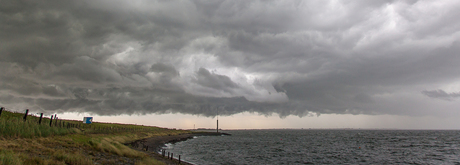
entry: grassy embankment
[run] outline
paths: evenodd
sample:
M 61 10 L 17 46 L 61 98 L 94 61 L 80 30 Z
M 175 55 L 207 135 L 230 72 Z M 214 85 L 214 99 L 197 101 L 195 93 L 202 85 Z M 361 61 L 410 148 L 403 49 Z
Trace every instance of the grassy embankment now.
M 188 133 L 188 131 L 176 130 L 155 127 L 125 124 L 101 123 L 83 124 L 79 121 L 65 120 L 53 121 L 52 127 L 49 124 L 51 119 L 45 118 L 38 125 L 39 117 L 28 116 L 26 121 L 23 120 L 23 114 L 3 111 L 0 117 L 0 165 L 43 164 L 41 165 L 54 164 L 65 164 L 82 165 L 98 163 L 99 164 L 134 163 L 139 165 L 146 164 L 161 164 L 163 163 L 149 157 L 146 153 L 135 150 L 123 145 L 124 143 L 155 136 L 175 135 L 179 134 Z

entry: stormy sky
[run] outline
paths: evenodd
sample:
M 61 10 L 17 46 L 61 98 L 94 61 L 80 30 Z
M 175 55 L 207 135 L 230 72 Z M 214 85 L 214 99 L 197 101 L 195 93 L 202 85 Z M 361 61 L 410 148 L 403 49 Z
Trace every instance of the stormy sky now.
M 0 104 L 11 109 L 31 109 L 47 113 L 77 112 L 101 115 L 133 115 L 175 113 L 212 117 L 216 115 L 229 116 L 247 112 L 265 116 L 316 116 L 326 114 L 362 115 L 431 116 L 440 117 L 455 116 L 460 117 L 460 48 L 460 1 L 449 0 L 425 1 L 354 0 L 350 1 L 277 1 L 217 0 L 213 1 L 161 0 L 49 0 L 45 1 L 27 0 L 2 0 L 0 10 Z

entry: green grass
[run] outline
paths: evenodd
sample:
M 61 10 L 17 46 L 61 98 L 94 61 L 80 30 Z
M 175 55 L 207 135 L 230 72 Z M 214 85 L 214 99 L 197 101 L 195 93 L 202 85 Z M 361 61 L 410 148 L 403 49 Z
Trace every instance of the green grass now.
M 82 132 L 86 134 L 113 134 L 127 132 L 137 132 L 141 131 L 148 132 L 168 132 L 169 129 L 147 126 L 126 124 L 112 123 L 102 123 L 94 122 L 91 124 L 84 124 L 80 121 L 70 120 L 54 120 L 50 127 L 50 119 L 44 117 L 41 124 L 39 124 L 39 117 L 32 116 L 28 116 L 26 121 L 22 120 L 24 114 L 12 112 L 4 111 L 3 112 L 0 117 L 0 136 L 13 138 L 20 137 L 25 138 L 42 137 L 46 137 L 56 135 L 63 135 L 77 133 Z
M 9 150 L 6 150 L 0 149 L 0 165 L 18 165 L 22 164 L 20 159 L 18 155 L 18 154 L 15 153 Z
M 70 120 L 59 120 L 50 126 L 50 119 L 46 118 L 42 118 L 42 124 L 38 124 L 39 118 L 34 116 L 28 116 L 26 121 L 22 120 L 25 114 L 3 111 L 0 117 L 0 165 L 7 164 L 40 164 L 44 165 L 65 164 L 93 164 L 95 153 L 101 152 L 131 158 L 136 160 L 136 164 L 161 164 L 163 163 L 149 157 L 146 153 L 132 149 L 124 144 L 137 140 L 157 136 L 164 136 L 182 134 L 191 132 L 180 130 L 170 129 L 148 126 L 126 124 L 114 123 L 102 123 L 94 122 L 91 124 L 84 124 L 80 121 Z M 120 161 L 116 159 L 110 159 L 109 162 L 97 162 L 104 164 L 111 164 Z
M 80 154 L 76 153 L 69 154 L 69 153 L 60 152 L 56 152 L 53 156 L 56 160 L 63 162 L 66 164 L 77 165 L 91 165 L 94 163 L 89 159 Z
M 152 158 L 145 158 L 135 163 L 135 165 L 164 165 L 164 163 L 156 160 Z

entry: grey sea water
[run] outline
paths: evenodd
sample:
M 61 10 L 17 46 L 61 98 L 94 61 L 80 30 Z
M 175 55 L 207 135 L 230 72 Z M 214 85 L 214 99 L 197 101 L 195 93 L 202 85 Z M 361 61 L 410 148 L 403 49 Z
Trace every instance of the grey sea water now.
M 197 164 L 318 164 L 460 164 L 460 131 L 438 131 L 416 130 L 240 130 L 236 131 L 224 131 L 233 135 L 231 136 L 201 136 L 185 141 L 172 144 L 167 144 L 164 149 L 177 155 L 181 155 L 182 160 Z

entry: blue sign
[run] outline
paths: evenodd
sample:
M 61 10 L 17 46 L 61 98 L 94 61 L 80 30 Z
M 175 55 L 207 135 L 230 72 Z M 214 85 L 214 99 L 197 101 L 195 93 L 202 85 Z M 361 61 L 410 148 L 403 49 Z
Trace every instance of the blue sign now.
M 87 124 L 91 124 L 93 119 L 93 117 L 84 117 L 83 119 L 83 123 Z

